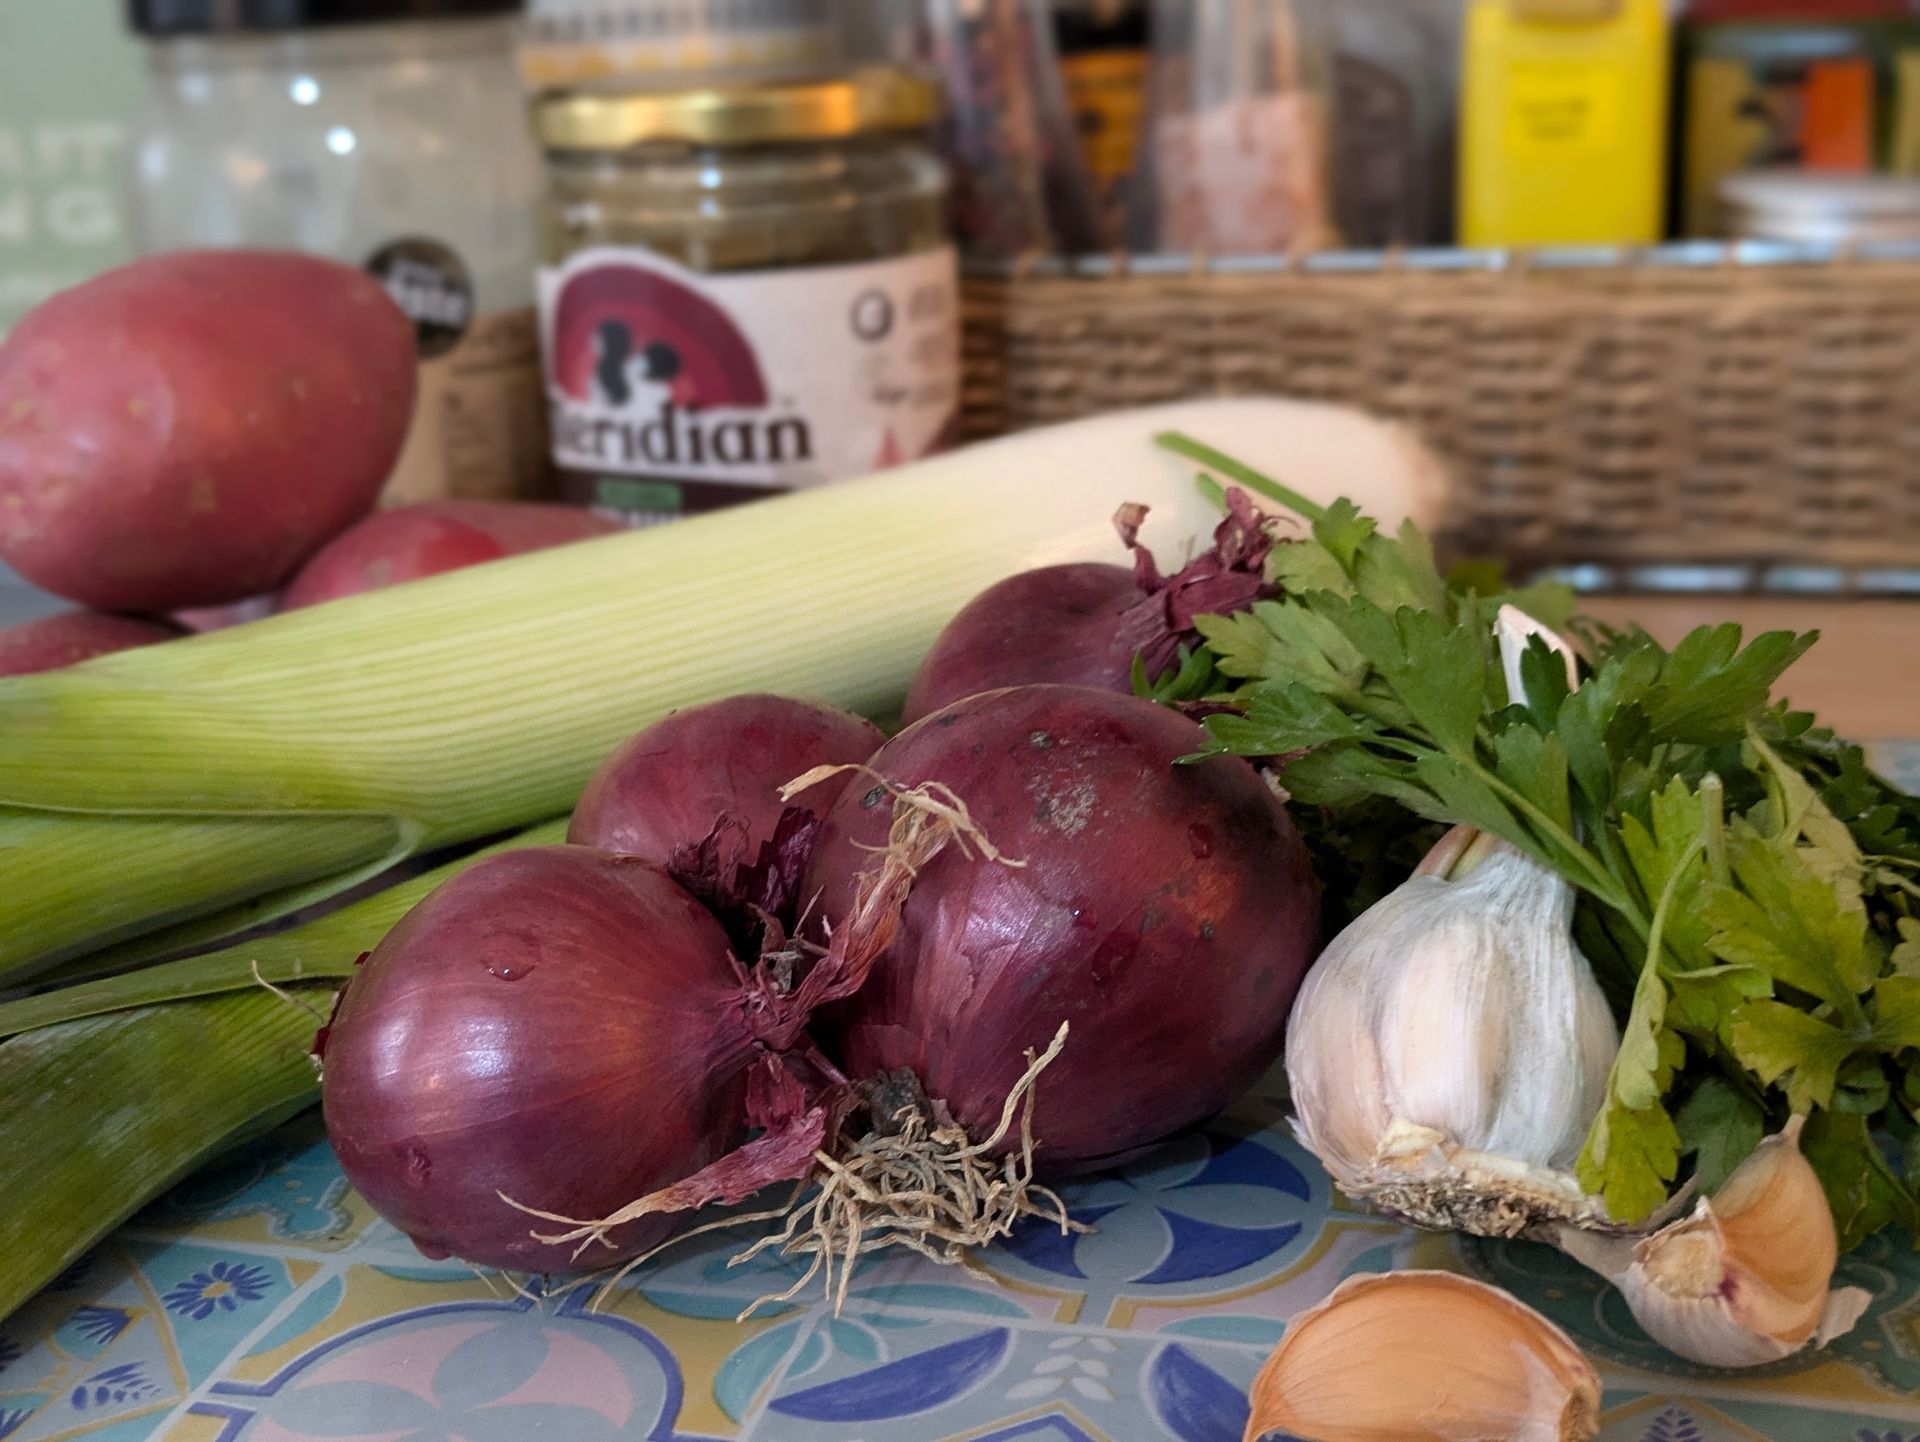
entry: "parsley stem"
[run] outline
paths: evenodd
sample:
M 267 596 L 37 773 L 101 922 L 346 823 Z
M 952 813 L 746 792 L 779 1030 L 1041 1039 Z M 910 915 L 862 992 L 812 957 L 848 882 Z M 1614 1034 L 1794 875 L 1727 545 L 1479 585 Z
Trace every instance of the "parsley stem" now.
M 1648 934 L 1648 922 L 1613 870 L 1543 809 L 1485 765 L 1472 753 L 1459 754 L 1440 746 L 1434 738 L 1377 733 L 1367 740 L 1379 747 L 1396 751 L 1403 757 L 1416 761 L 1423 755 L 1444 754 L 1467 769 L 1531 825 L 1532 829 L 1580 867 L 1584 875 L 1567 879 L 1621 916 L 1644 942 Z M 1565 869 L 1550 857 L 1538 857 L 1558 872 Z
M 1586 879 L 1568 878 L 1622 916 L 1642 939 L 1648 937 L 1648 924 L 1618 883 L 1618 878 L 1565 828 L 1523 793 L 1481 763 L 1477 757 L 1456 755 L 1454 759 L 1473 770 L 1482 781 L 1530 823 L 1544 837 L 1560 848 L 1569 859 L 1577 860 L 1586 873 Z
M 1668 875 L 1655 909 L 1651 929 L 1647 936 L 1647 950 L 1646 967 L 1657 967 L 1669 915 L 1681 882 L 1689 869 L 1705 854 L 1707 848 L 1705 840 L 1698 840 L 1691 845 Z
M 1702 809 L 1702 831 L 1710 876 L 1716 884 L 1723 886 L 1730 884 L 1731 872 L 1726 843 L 1724 784 L 1719 775 L 1709 772 L 1702 780 L 1699 787 L 1699 796 Z
M 1622 881 L 1630 894 L 1634 891 L 1633 873 L 1630 868 L 1630 861 L 1624 853 L 1619 837 L 1613 828 L 1602 822 L 1591 827 L 1593 842 L 1597 845 L 1601 861 L 1611 876 Z

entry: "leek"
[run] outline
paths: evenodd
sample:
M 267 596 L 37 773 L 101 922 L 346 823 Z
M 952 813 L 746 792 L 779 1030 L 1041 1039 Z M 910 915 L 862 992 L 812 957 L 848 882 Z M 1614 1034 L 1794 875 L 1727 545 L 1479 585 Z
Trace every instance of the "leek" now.
M 380 818 L 315 816 L 299 827 L 241 817 L 58 816 L 41 813 L 0 814 L 0 874 L 6 898 L 0 958 L 9 954 L 39 959 L 35 970 L 198 916 L 247 908 L 227 921 L 228 931 L 271 916 L 283 908 L 247 906 L 261 892 L 281 891 L 295 907 L 306 894 L 321 896 L 336 888 L 336 879 L 396 851 L 394 825 Z M 183 873 L 202 877 L 190 901 L 184 901 L 176 878 Z
M 342 980 L 408 910 L 445 880 L 486 855 L 563 839 L 564 823 L 552 823 L 287 931 L 209 955 L 0 1005 L 0 1125 L 0 1320 L 133 1213 L 208 1159 L 295 1114 L 318 1098 L 318 1079 L 308 1053 L 317 1026 L 313 1013 L 259 985 L 284 985 L 322 1014 L 333 990 L 315 980 Z
M 195 999 L 267 984 L 285 986 L 318 980 L 350 978 L 359 958 L 378 944 L 387 931 L 439 885 L 478 861 L 520 847 L 559 844 L 565 840 L 566 822 L 556 821 L 428 872 L 290 930 L 245 941 L 221 950 L 0 1003 L 0 1041 L 31 1030 L 157 1003 Z
M 35 1031 L 0 1044 L 0 1153 L 7 1157 L 5 1195 L 0 1198 L 0 1320 L 4 1318 L 140 1207 L 219 1152 L 290 1117 L 311 1103 L 317 1085 L 308 1050 L 316 1024 L 297 1007 L 263 990 L 129 1011 Z
M 1016 437 L 862 482 L 476 568 L 74 668 L 0 682 L 0 932 L 0 976 L 18 980 L 106 942 L 221 911 L 244 896 L 279 895 L 288 908 L 345 885 L 414 850 L 500 833 L 568 810 L 597 763 L 626 736 L 670 710 L 750 688 L 810 695 L 878 715 L 896 706 L 921 656 L 947 618 L 988 584 L 1032 565 L 1121 558 L 1108 519 L 1128 500 L 1156 507 L 1156 542 L 1172 555 L 1216 520 L 1181 465 L 1155 452 L 1150 437 L 1169 424 L 1204 431 L 1285 470 L 1289 446 L 1305 443 L 1283 402 L 1238 402 L 1164 408 Z

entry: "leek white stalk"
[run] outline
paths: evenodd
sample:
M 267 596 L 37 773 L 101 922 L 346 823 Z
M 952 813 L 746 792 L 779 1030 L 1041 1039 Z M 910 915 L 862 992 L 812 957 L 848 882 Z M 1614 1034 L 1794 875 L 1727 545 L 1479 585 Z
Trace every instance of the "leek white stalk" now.
M 39 889 L 29 919 L 0 908 L 0 977 L 18 978 L 112 939 L 216 911 L 242 897 L 272 896 L 275 910 L 329 890 L 416 848 L 497 833 L 565 812 L 600 759 L 623 738 L 670 710 L 750 688 L 810 695 L 877 715 L 892 709 L 938 628 L 979 591 L 1019 569 L 1067 561 L 1120 560 L 1109 519 L 1125 501 L 1151 505 L 1154 543 L 1171 556 L 1207 533 L 1217 518 L 1199 497 L 1189 467 L 1155 450 L 1157 432 L 1184 429 L 1320 496 L 1348 493 L 1385 521 L 1432 522 L 1437 468 L 1397 431 L 1348 411 L 1276 401 L 1235 401 L 1144 410 L 1015 437 L 860 483 L 465 571 L 55 673 L 0 682 L 0 896 Z M 168 827 L 169 844 L 152 845 L 154 822 Z

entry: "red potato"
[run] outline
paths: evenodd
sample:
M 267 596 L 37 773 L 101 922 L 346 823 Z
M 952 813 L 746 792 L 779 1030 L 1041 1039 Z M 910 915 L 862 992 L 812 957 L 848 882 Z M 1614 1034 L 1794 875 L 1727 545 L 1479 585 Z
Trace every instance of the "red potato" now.
M 160 622 L 84 611 L 59 614 L 0 630 L 0 676 L 24 675 L 65 668 L 102 655 L 176 639 L 180 632 Z
M 449 501 L 418 504 L 372 515 L 326 545 L 300 572 L 286 593 L 280 609 L 290 610 L 507 557 L 606 535 L 623 529 L 619 524 L 580 508 L 552 505 Z
M 821 703 L 766 695 L 746 695 L 675 712 L 620 746 L 591 780 L 572 818 L 568 842 L 669 865 L 683 849 L 701 845 L 724 818 L 739 824 L 742 851 L 750 857 L 772 838 L 786 806 L 777 794 L 784 785 L 818 766 L 864 764 L 885 741 L 884 734 L 868 720 Z M 792 802 L 823 817 L 852 779 L 850 773 L 818 783 Z
M 138 261 L 58 295 L 29 314 L 0 346 L 0 557 L 46 590 L 104 610 L 171 611 L 240 601 L 278 588 L 315 551 L 372 507 L 400 451 L 414 410 L 417 363 L 413 327 L 376 280 L 346 265 L 294 254 L 205 250 Z

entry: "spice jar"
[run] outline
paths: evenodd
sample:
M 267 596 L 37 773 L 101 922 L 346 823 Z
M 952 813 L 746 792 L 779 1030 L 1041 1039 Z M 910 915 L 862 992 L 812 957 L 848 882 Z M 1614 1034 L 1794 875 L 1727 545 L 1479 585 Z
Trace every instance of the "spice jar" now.
M 1729 234 L 1736 219 L 1721 209 L 1721 183 L 1742 171 L 1798 167 L 1817 172 L 1863 174 L 1883 167 L 1910 171 L 1920 166 L 1912 121 L 1915 83 L 1920 79 L 1920 19 L 1905 0 L 1694 0 L 1682 29 L 1685 88 L 1682 201 L 1687 235 Z
M 1147 0 L 1062 0 L 1054 7 L 1060 66 L 1089 173 L 1096 187 L 1102 209 L 1116 232 L 1123 226 L 1129 203 L 1128 188 L 1135 174 L 1150 75 L 1149 18 Z
M 873 472 L 949 445 L 957 429 L 959 383 L 956 257 L 946 230 L 946 171 L 926 139 L 937 108 L 932 87 L 900 70 L 878 68 L 825 77 L 661 90 L 630 82 L 600 82 L 544 95 L 536 104 L 536 129 L 549 154 L 540 290 L 542 339 L 554 458 L 566 498 L 640 526 Z
M 1650 244 L 1664 233 L 1667 180 L 1670 19 L 1668 0 L 1469 0 L 1464 37 L 1459 187 L 1461 240 L 1468 247 Z
M 1450 239 L 1455 53 L 1457 47 L 1438 13 L 1404 0 L 1342 0 L 1330 9 L 1335 33 L 1333 171 L 1337 225 L 1346 244 L 1359 248 L 1440 244 Z
M 843 0 L 531 0 L 520 56 L 522 74 L 531 89 L 540 90 L 596 77 L 677 71 L 785 73 L 836 64 L 840 57 Z
M 513 54 L 518 0 L 131 0 L 130 21 L 148 40 L 149 97 L 134 167 L 132 206 L 135 231 L 143 250 L 251 246 L 304 250 L 363 267 L 378 276 L 415 323 L 422 364 L 415 421 L 385 498 L 389 503 L 447 497 L 502 499 L 540 494 L 548 468 L 532 293 L 541 164 L 527 129 Z
M 1920 240 L 1920 180 L 1903 176 L 1858 175 L 1815 171 L 1777 170 L 1741 173 L 1723 180 L 1719 192 L 1731 235 L 1743 239 L 1832 246 Z
M 1326 11 L 1316 0 L 1157 0 L 1154 16 L 1154 69 L 1148 139 L 1151 185 L 1136 192 L 1132 229 L 1146 248 L 1182 253 L 1253 254 L 1319 249 L 1336 243 L 1330 189 L 1331 52 Z

